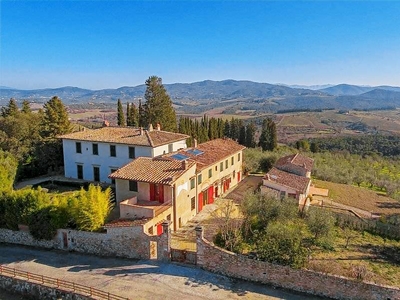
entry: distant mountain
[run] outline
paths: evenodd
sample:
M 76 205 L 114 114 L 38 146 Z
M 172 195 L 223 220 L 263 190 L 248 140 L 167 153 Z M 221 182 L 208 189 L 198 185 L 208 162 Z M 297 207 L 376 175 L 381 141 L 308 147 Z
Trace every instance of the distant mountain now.
M 280 84 L 286 86 L 293 88 L 309 89 L 312 90 L 320 90 L 334 86 L 335 85 L 330 84 L 320 85 L 309 85 L 311 86 L 303 85 L 290 85 Z
M 319 90 L 328 94 L 337 96 L 350 95 L 360 95 L 371 91 L 375 89 L 378 89 L 392 91 L 396 91 L 400 92 L 400 87 L 386 86 L 378 86 L 374 87 L 370 86 L 361 86 L 344 84 L 341 84 L 337 85 L 326 88 L 319 89 Z
M 321 89 L 320 91 L 322 91 L 328 94 L 337 96 L 348 95 L 359 95 L 370 91 L 374 89 L 373 87 L 358 86 L 354 85 L 343 84 L 339 84 L 331 87 Z
M 259 112 L 268 112 L 323 109 L 370 109 L 394 107 L 400 107 L 400 87 L 383 86 L 375 87 L 359 86 L 343 84 L 329 87 L 318 90 L 301 88 L 295 88 L 283 85 L 278 85 L 248 81 L 225 80 L 219 81 L 206 80 L 201 82 L 164 84 L 172 100 L 180 112 L 193 113 L 201 113 L 219 107 L 226 113 L 230 113 L 240 110 L 249 110 Z M 60 97 L 65 104 L 83 104 L 91 102 L 96 103 L 115 103 L 118 98 L 124 102 L 131 101 L 138 103 L 138 99 L 144 98 L 146 85 L 139 85 L 134 87 L 123 87 L 115 89 L 92 90 L 73 87 L 65 87 L 53 89 L 23 90 L 0 88 L 0 106 L 6 104 L 10 98 L 15 98 L 19 102 L 26 100 L 43 103 L 56 95 Z

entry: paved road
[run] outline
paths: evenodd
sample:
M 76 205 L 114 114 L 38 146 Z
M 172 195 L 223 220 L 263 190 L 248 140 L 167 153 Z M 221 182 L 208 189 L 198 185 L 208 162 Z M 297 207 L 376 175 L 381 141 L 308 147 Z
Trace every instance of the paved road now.
M 291 299 L 295 300 L 312 299 L 321 299 L 321 298 L 306 296 L 275 289 L 263 285 L 237 280 L 207 272 L 201 269 L 152 261 L 105 258 L 58 251 L 41 250 L 25 247 L 0 244 L 0 264 L 30 272 L 70 281 L 93 287 L 122 296 L 134 299 L 245 299 Z

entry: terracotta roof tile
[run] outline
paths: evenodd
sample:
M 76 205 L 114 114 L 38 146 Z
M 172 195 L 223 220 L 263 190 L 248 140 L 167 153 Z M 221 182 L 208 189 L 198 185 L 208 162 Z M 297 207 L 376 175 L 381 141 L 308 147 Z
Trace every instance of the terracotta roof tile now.
M 294 189 L 297 191 L 304 193 L 306 190 L 311 181 L 311 179 L 303 176 L 300 176 L 283 171 L 280 170 L 274 167 L 264 176 L 264 180 L 265 179 L 271 182 Z
M 200 144 L 196 147 L 189 148 L 181 150 L 177 152 L 170 153 L 163 156 L 173 159 L 173 155 L 178 153 L 187 156 L 191 160 L 196 162 L 196 170 L 199 171 L 212 165 L 231 156 L 241 150 L 245 149 L 245 147 L 230 139 L 216 139 Z M 190 152 L 194 149 L 199 150 L 204 153 L 197 155 Z
M 109 176 L 109 178 L 114 178 L 128 180 L 161 184 L 166 185 L 171 185 L 183 174 L 196 163 L 192 161 L 187 161 L 187 168 L 183 168 L 184 161 L 169 160 L 158 158 L 139 157 L 116 171 Z
M 294 154 L 282 157 L 275 163 L 275 167 L 279 168 L 285 166 L 292 165 L 306 169 L 308 171 L 312 171 L 314 160 L 310 158 L 297 153 L 298 154 Z
M 154 147 L 189 138 L 188 135 L 158 130 L 149 131 L 144 129 L 141 135 L 141 129 L 130 127 L 103 127 L 98 129 L 89 129 L 60 136 L 59 138 L 63 139 L 80 140 L 85 141 L 102 142 L 123 144 Z

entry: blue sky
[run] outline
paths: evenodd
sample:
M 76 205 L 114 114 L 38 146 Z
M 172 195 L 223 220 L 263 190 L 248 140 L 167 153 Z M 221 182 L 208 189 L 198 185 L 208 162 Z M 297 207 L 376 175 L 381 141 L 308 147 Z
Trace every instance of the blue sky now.
M 151 74 L 162 77 L 164 83 L 232 79 L 262 82 L 310 85 L 344 83 L 366 85 L 400 85 L 400 1 L 242 1 L 49 1 L 2 1 L 0 2 L 1 16 L 0 85 L 25 89 L 68 86 L 75 86 L 92 89 L 112 88 L 142 84 Z

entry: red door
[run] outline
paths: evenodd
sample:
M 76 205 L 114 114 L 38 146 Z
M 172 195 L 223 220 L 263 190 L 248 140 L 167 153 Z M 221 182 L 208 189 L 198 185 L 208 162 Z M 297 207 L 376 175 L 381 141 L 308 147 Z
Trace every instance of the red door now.
M 211 204 L 214 202 L 214 198 L 213 187 L 214 186 L 209 187 L 208 192 L 208 203 Z
M 157 225 L 157 234 L 158 236 L 162 234 L 163 232 L 163 230 L 162 223 L 161 223 Z
M 218 196 L 218 186 L 216 186 L 215 189 L 215 198 L 219 197 Z
M 164 203 L 164 192 L 163 185 L 159 184 L 150 184 L 150 200 L 153 201 L 157 201 L 161 203 Z
M 202 192 L 198 194 L 198 212 L 200 212 L 202 210 L 203 206 L 203 194 Z
M 237 174 L 237 179 L 239 183 L 241 178 L 241 174 L 239 171 Z

